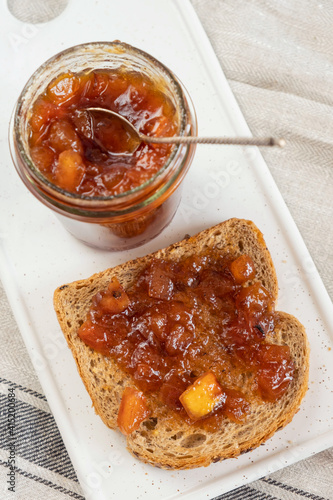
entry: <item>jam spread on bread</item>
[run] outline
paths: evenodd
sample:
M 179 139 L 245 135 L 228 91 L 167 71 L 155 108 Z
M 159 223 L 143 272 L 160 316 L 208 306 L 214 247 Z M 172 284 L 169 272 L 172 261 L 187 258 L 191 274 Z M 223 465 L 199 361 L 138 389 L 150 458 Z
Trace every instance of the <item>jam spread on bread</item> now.
M 35 101 L 29 121 L 29 145 L 31 157 L 36 166 L 49 181 L 60 188 L 73 193 L 89 197 L 112 196 L 132 190 L 153 177 L 167 161 L 174 147 L 170 144 L 152 145 L 142 143 L 132 155 L 109 154 L 97 144 L 106 144 L 115 152 L 126 150 L 127 135 L 117 127 L 116 123 L 103 115 L 95 118 L 84 109 L 91 107 L 101 107 L 117 112 L 129 120 L 141 134 L 159 136 L 172 136 L 179 132 L 179 114 L 175 106 L 163 91 L 163 85 L 155 82 L 140 72 L 129 71 L 119 68 L 94 70 L 77 73 L 65 72 L 49 83 L 46 89 Z
M 217 250 L 210 250 L 205 253 L 191 256 L 174 261 L 153 258 L 125 291 L 116 277 L 112 279 L 107 289 L 95 295 L 86 320 L 81 326 L 78 333 L 80 338 L 93 349 L 116 360 L 121 369 L 130 374 L 136 387 L 122 402 L 118 425 L 125 434 L 131 432 L 150 414 L 145 395 L 158 406 L 165 405 L 172 410 L 176 418 L 182 418 L 191 425 L 204 427 L 213 431 L 219 428 L 222 420 L 226 417 L 237 423 L 246 419 L 252 401 L 274 402 L 284 394 L 293 376 L 294 368 L 288 346 L 269 343 L 266 338 L 268 334 L 273 335 L 275 314 L 274 301 L 264 286 L 255 280 L 256 272 L 251 258 L 245 254 L 238 257 L 221 257 Z M 130 413 L 135 421 L 131 427 Z M 139 407 L 138 414 L 132 410 Z

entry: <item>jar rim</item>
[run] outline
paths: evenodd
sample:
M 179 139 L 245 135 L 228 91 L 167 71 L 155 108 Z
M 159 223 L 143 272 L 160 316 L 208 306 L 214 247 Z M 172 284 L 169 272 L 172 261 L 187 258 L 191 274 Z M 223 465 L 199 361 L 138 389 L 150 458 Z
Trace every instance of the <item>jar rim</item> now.
M 62 59 L 71 54 L 75 54 L 85 50 L 103 49 L 108 53 L 113 54 L 132 53 L 146 59 L 169 77 L 176 91 L 177 101 L 180 106 L 180 131 L 179 135 L 188 135 L 189 127 L 186 127 L 186 106 L 190 100 L 189 95 L 185 95 L 186 91 L 183 85 L 176 75 L 166 66 L 153 56 L 143 50 L 126 43 L 118 41 L 95 41 L 76 45 L 67 48 L 59 52 L 48 59 L 36 69 L 24 86 L 19 97 L 12 116 L 13 128 L 18 152 L 34 179 L 34 182 L 39 182 L 50 192 L 59 194 L 61 198 L 76 203 L 92 204 L 95 205 L 101 203 L 103 204 L 117 200 L 121 201 L 131 196 L 140 195 L 145 189 L 154 184 L 168 168 L 178 154 L 184 149 L 184 145 L 180 144 L 174 147 L 163 166 L 151 177 L 148 180 L 132 189 L 121 193 L 108 196 L 89 196 L 71 192 L 63 189 L 49 181 L 35 165 L 27 151 L 22 139 L 20 132 L 20 124 L 22 109 L 27 92 L 31 86 L 49 65 Z M 196 133 L 196 121 L 194 133 Z

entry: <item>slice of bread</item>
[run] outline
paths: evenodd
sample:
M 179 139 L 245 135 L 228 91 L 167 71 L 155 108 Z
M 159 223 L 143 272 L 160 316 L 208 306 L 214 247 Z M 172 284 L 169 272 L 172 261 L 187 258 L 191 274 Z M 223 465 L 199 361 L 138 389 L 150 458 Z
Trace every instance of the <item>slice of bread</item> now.
M 81 377 L 91 398 L 96 412 L 107 426 L 113 429 L 117 429 L 117 416 L 123 391 L 126 386 L 134 386 L 132 378 L 121 370 L 113 359 L 102 355 L 88 347 L 77 335 L 77 331 L 86 318 L 93 297 L 97 292 L 105 289 L 113 276 L 117 276 L 124 288 L 128 287 L 147 264 L 152 257 L 173 260 L 207 251 L 207 248 L 217 248 L 222 255 L 229 254 L 236 257 L 242 254 L 247 254 L 253 259 L 256 270 L 256 280 L 262 283 L 276 301 L 278 292 L 278 283 L 272 260 L 261 233 L 251 221 L 236 219 L 231 219 L 148 256 L 134 260 L 96 274 L 89 278 L 59 287 L 54 293 L 54 305 L 58 320 L 74 357 Z M 175 469 L 185 469 L 208 465 L 213 462 L 236 456 L 258 446 L 291 421 L 298 409 L 307 389 L 309 365 L 309 347 L 304 327 L 291 315 L 279 311 L 276 317 L 275 331 L 271 339 L 272 343 L 288 345 L 295 368 L 294 377 L 287 390 L 279 400 L 273 403 L 251 403 L 251 409 L 244 423 L 236 423 L 225 417 L 219 430 L 214 432 L 208 431 L 196 426 L 190 426 L 180 418 L 175 418 L 167 407 L 160 405 L 147 420 L 141 423 L 140 428 L 127 436 L 127 447 L 132 454 L 147 463 L 164 468 Z

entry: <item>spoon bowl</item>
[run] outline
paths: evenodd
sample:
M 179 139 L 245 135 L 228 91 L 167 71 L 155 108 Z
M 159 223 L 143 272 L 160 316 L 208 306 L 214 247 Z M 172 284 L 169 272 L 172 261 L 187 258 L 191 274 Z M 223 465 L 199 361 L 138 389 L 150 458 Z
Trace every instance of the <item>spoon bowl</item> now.
M 131 123 L 124 117 L 117 113 L 107 109 L 94 107 L 84 109 L 89 112 L 91 127 L 94 142 L 105 152 L 114 155 L 133 155 L 143 141 L 142 137 Z

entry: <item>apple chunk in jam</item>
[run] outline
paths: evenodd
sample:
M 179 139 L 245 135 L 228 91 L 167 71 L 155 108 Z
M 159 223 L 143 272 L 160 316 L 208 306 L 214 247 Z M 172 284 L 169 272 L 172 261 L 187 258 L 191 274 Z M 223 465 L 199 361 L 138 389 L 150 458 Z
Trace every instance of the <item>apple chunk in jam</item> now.
M 120 283 L 117 277 L 113 277 L 110 282 L 105 293 L 102 292 L 100 297 L 98 301 L 99 308 L 104 312 L 102 313 L 117 314 L 123 312 L 129 305 L 130 302 L 128 296 L 123 288 Z
M 150 412 L 147 406 L 146 399 L 143 393 L 131 387 L 126 387 L 123 393 L 118 413 L 117 424 L 121 432 L 126 435 L 130 434 L 140 426 L 141 422 L 145 420 L 150 414 Z
M 212 372 L 208 372 L 201 376 L 190 386 L 182 393 L 179 399 L 188 415 L 193 421 L 198 420 L 206 416 L 214 410 L 217 406 L 225 401 L 226 396 L 215 376 Z
M 242 422 L 250 411 L 251 401 L 275 401 L 285 393 L 293 376 L 293 365 L 288 347 L 270 344 L 265 337 L 274 330 L 274 302 L 269 292 L 256 280 L 253 262 L 248 256 L 241 257 L 222 256 L 214 249 L 200 255 L 185 257 L 177 261 L 153 258 L 137 275 L 126 290 L 115 276 L 107 288 L 95 295 L 86 320 L 80 328 L 78 334 L 85 343 L 99 352 L 114 359 L 121 368 L 131 376 L 137 391 L 158 401 L 177 414 L 187 422 L 213 430 L 218 428 L 223 418 L 228 418 L 235 422 Z M 136 422 L 142 421 L 140 415 L 144 414 L 140 397 L 134 393 L 125 397 L 119 419 L 123 429 L 131 430 L 126 414 L 138 412 Z M 130 410 L 123 410 L 124 403 Z

